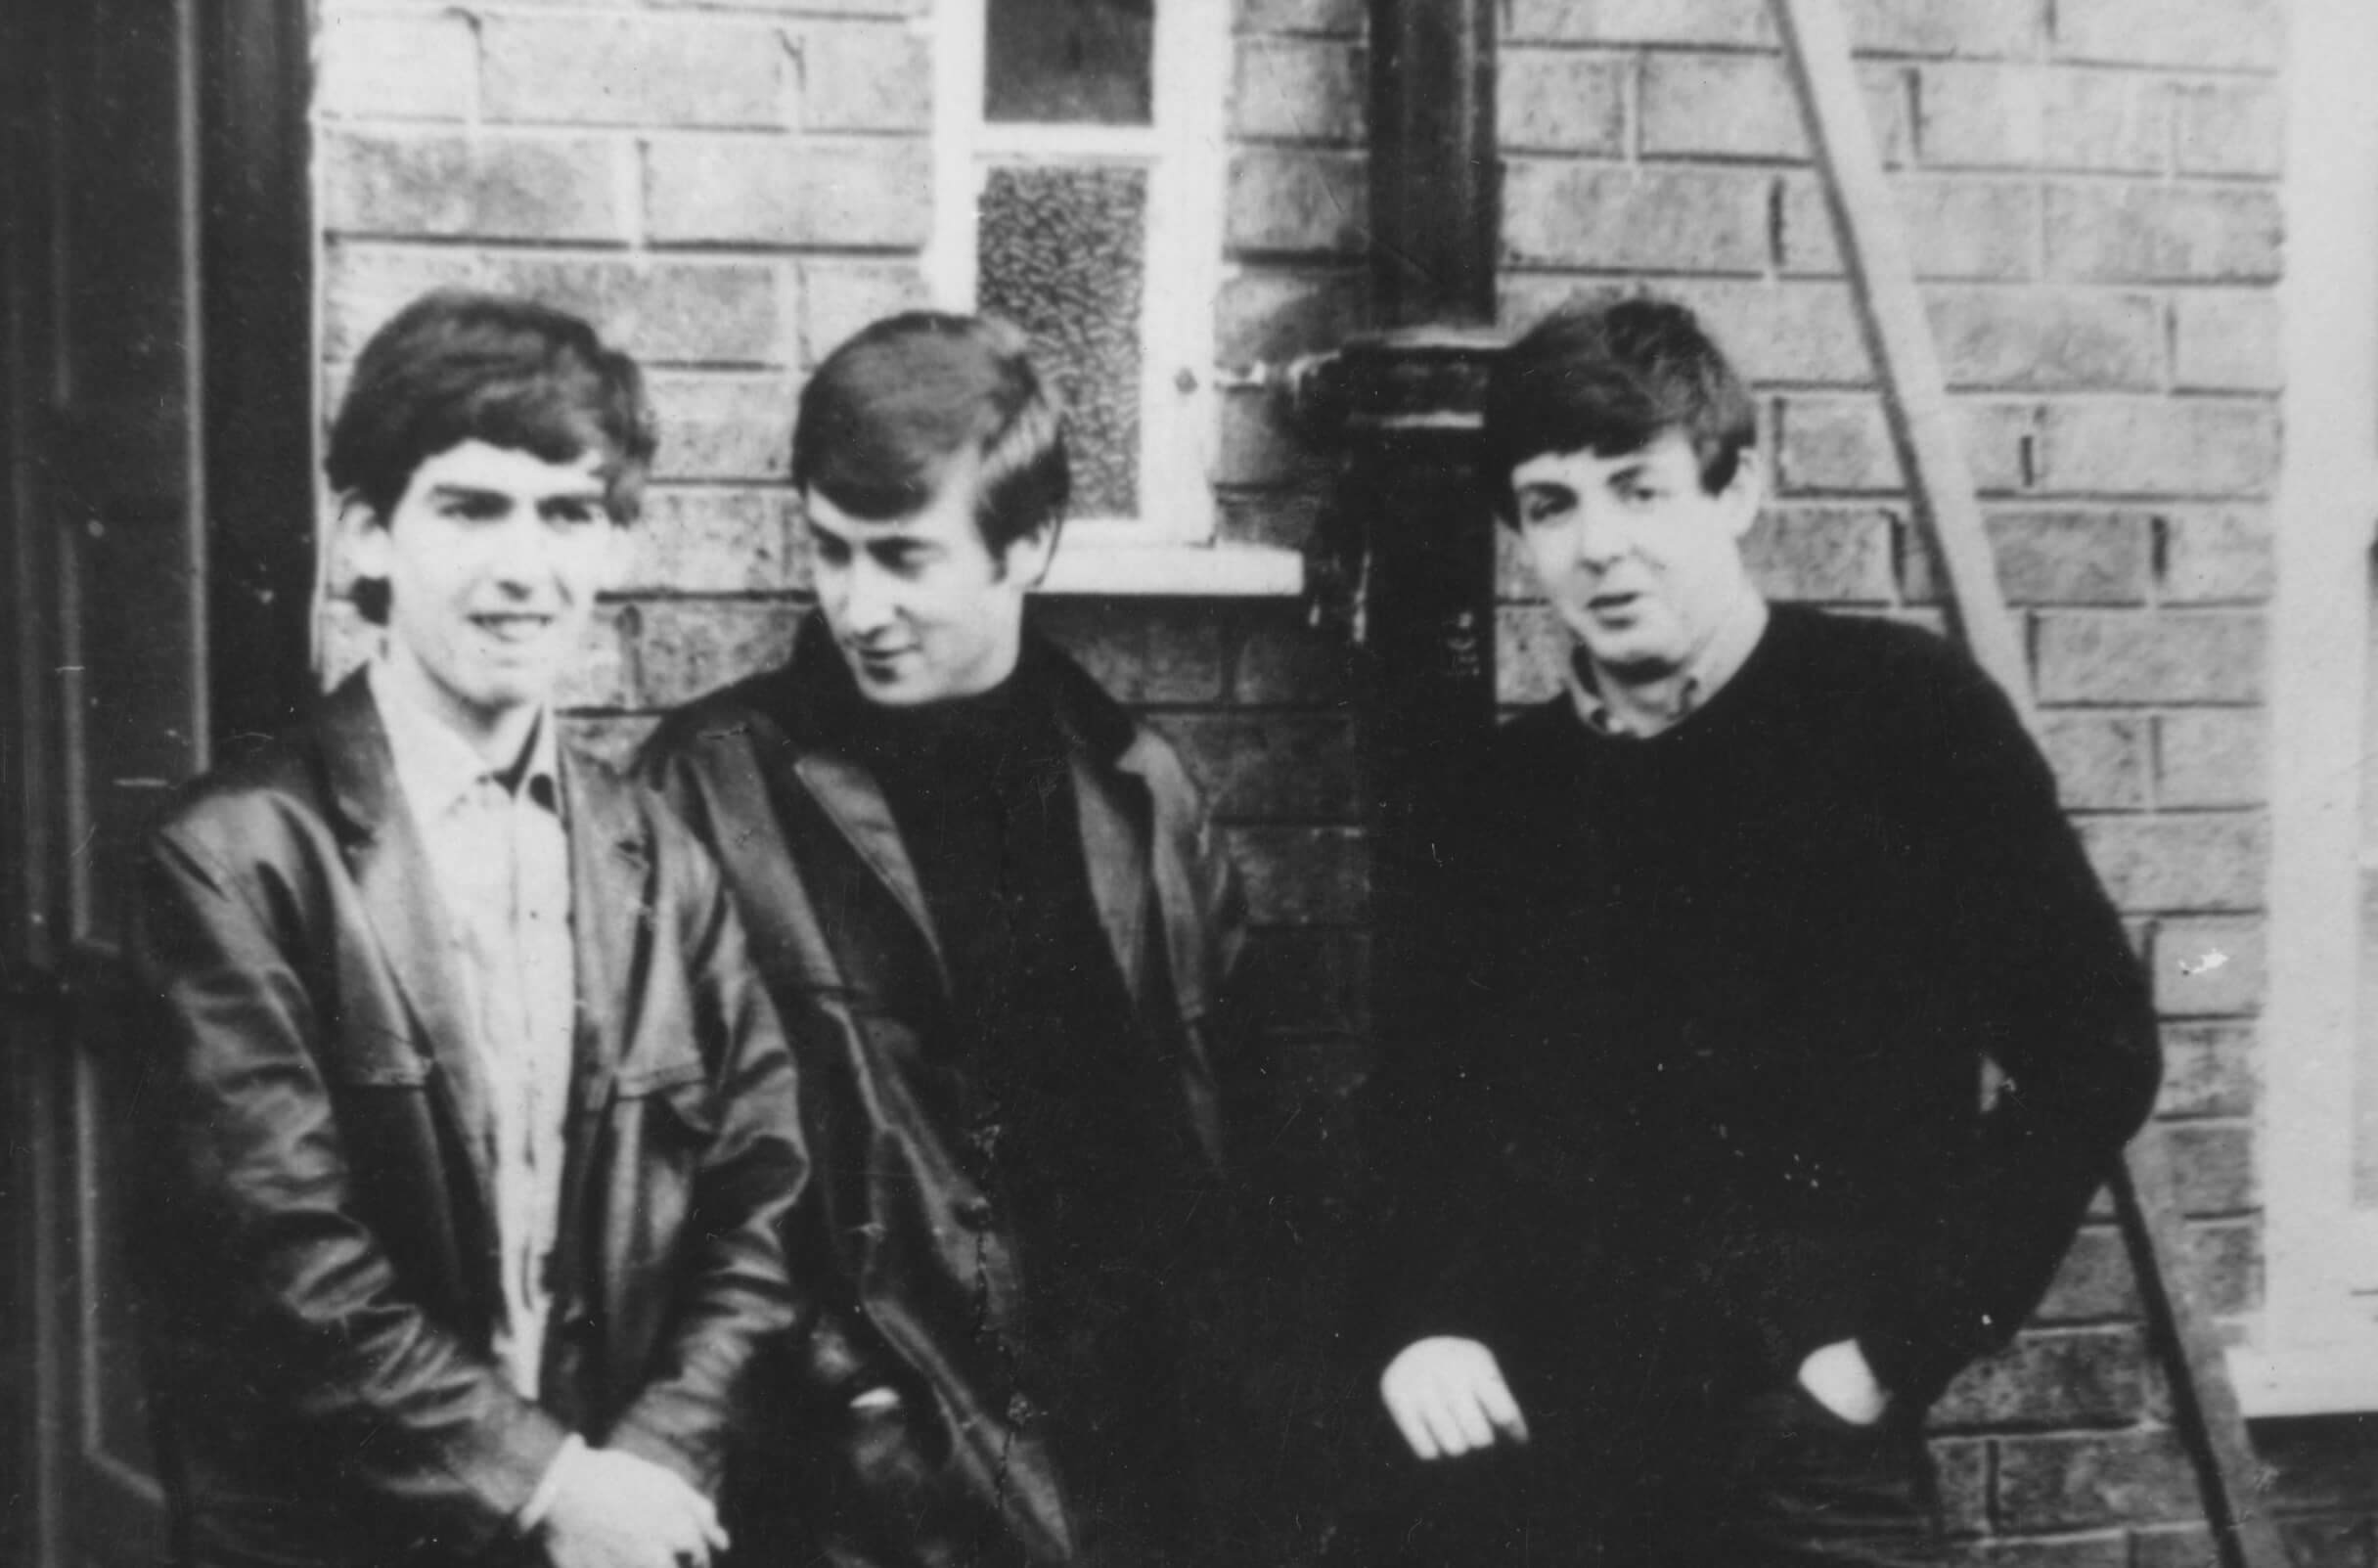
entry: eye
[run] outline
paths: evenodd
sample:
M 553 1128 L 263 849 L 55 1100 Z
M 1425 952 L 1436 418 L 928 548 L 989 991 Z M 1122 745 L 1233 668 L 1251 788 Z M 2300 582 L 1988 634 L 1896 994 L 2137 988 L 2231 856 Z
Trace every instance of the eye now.
M 548 521 L 560 527 L 573 530 L 590 526 L 605 519 L 606 515 L 601 502 L 592 498 L 568 498 L 549 503 L 545 509 L 545 515 Z
M 1519 507 L 1520 519 L 1524 526 L 1539 526 L 1557 521 L 1566 516 L 1571 509 L 1570 497 L 1555 493 L 1532 492 L 1521 497 Z
M 465 521 L 489 521 L 501 519 L 511 511 L 508 497 L 486 491 L 447 492 L 437 503 L 438 515 Z
M 820 533 L 813 530 L 808 536 L 814 560 L 820 564 L 838 568 L 848 563 L 852 550 L 847 542 L 835 536 Z

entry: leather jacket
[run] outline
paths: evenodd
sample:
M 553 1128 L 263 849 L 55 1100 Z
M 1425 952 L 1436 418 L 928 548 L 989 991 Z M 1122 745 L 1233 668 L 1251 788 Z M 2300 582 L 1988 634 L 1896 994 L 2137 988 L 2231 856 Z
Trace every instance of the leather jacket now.
M 879 784 L 834 734 L 825 694 L 841 656 L 813 620 L 787 665 L 709 695 L 669 718 L 648 745 L 643 767 L 704 840 L 715 846 L 752 937 L 753 962 L 796 1029 L 824 1232 L 793 1254 L 824 1259 L 842 1310 L 826 1312 L 801 1354 L 788 1469 L 832 1466 L 802 1502 L 804 1546 L 840 1565 L 1080 1560 L 1062 1480 L 1031 1408 L 982 1346 L 1017 1309 L 1014 1239 L 970 1167 L 933 1063 L 947 1058 L 948 967 L 915 871 Z M 1137 723 L 1062 653 L 1037 642 L 1026 650 L 1045 677 L 1069 761 L 1093 900 L 1131 1001 L 1140 1040 L 1178 1080 L 1179 1105 L 1214 1181 L 1227 1165 L 1216 1055 L 1222 986 L 1241 939 L 1240 894 L 1194 787 L 1171 747 Z
M 137 1116 L 139 1263 L 153 1402 L 181 1563 L 455 1564 L 499 1550 L 567 1435 L 635 1454 L 715 1491 L 737 1400 L 757 1348 L 804 1320 L 782 1255 L 785 1219 L 807 1183 L 790 1057 L 710 858 L 650 795 L 564 747 L 560 780 L 569 835 L 579 1028 L 539 1400 L 516 1394 L 489 1350 L 503 1310 L 485 1132 L 486 1091 L 446 959 L 439 900 L 367 686 L 357 678 L 327 698 L 313 723 L 192 784 L 151 831 L 140 854 L 129 948 L 142 998 L 120 1063 Z

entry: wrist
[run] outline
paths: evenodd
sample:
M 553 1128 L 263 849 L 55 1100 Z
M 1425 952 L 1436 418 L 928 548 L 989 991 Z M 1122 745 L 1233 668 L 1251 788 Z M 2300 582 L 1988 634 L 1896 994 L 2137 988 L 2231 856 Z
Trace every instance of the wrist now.
M 582 1437 L 570 1432 L 548 1465 L 531 1496 L 515 1516 L 515 1526 L 519 1535 L 531 1534 L 543 1525 L 572 1473 L 581 1463 L 589 1451 Z

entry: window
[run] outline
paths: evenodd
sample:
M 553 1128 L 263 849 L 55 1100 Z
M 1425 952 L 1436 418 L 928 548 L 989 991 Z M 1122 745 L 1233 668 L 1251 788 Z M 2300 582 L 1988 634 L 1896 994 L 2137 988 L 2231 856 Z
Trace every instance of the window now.
M 1196 593 L 1297 592 L 1302 570 L 1290 552 L 1213 547 L 1215 509 L 1208 476 L 1217 429 L 1213 315 L 1221 275 L 1224 112 L 1232 6 L 1212 0 L 941 0 L 936 25 L 936 230 L 925 263 L 937 304 L 1005 316 L 1028 332 L 1072 413 L 1075 508 L 1049 588 L 1058 591 Z

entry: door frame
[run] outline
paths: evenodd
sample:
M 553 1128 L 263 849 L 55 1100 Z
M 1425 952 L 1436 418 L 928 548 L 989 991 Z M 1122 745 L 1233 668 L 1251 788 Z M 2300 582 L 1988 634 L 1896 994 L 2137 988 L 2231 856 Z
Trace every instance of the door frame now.
M 56 148 L 73 124 L 58 86 L 55 2 L 0 5 L 0 1211 L 9 1229 L 0 1255 L 0 1475 L 16 1479 L 0 1497 L 0 1559 L 45 1568 L 106 1557 L 73 1536 L 67 1468 L 86 1422 L 68 1361 L 79 1341 L 57 1290 L 81 1197 L 65 1152 L 77 1088 L 69 1027 L 77 977 L 62 961 L 66 756 L 55 669 L 61 640 L 55 510 L 44 480 L 59 437 L 49 409 L 60 347 L 51 328 L 60 274 Z M 311 694 L 315 417 L 315 240 L 309 183 L 312 8 L 307 0 L 187 0 L 182 115 L 199 392 L 190 435 L 200 456 L 207 650 L 202 679 L 211 721 L 202 755 L 284 727 Z

